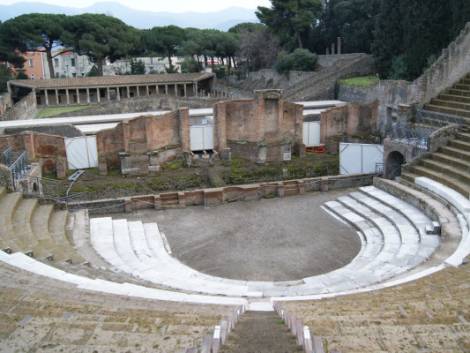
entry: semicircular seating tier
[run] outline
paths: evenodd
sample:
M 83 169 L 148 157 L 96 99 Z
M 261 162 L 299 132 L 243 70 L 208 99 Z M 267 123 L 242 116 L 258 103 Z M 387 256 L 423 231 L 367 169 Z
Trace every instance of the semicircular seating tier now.
M 327 296 L 379 288 L 395 281 L 403 282 L 433 271 L 448 259 L 458 263 L 466 249 L 461 250 L 468 240 L 464 237 L 466 224 L 463 218 L 453 214 L 442 204 L 421 192 L 393 182 L 384 183 L 388 189 L 395 188 L 408 197 L 399 198 L 376 187 L 366 187 L 324 205 L 324 209 L 332 216 L 353 226 L 361 240 L 362 246 L 358 255 L 346 266 L 331 272 L 290 282 L 257 282 L 233 280 L 211 276 L 197 271 L 181 263 L 168 252 L 164 237 L 155 223 L 146 224 L 110 218 L 94 218 L 90 220 L 90 232 L 87 232 L 88 221 L 84 211 L 73 213 L 55 209 L 50 205 L 39 205 L 36 200 L 24 199 L 19 194 L 0 191 L 0 219 L 5 226 L 0 231 L 1 261 L 34 273 L 68 282 L 79 288 L 114 294 L 173 301 L 241 305 L 264 298 L 299 298 L 317 296 Z M 444 234 L 440 237 L 433 233 L 440 226 Z M 421 203 L 429 212 L 425 214 L 417 208 Z

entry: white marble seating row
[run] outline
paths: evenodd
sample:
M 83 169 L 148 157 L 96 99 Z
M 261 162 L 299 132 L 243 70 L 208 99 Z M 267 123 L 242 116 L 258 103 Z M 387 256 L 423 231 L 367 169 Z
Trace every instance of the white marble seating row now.
M 328 202 L 325 206 L 332 212 L 355 226 L 361 239 L 362 246 L 360 252 L 347 266 L 325 274 L 305 278 L 300 281 L 286 283 L 280 282 L 257 282 L 230 280 L 201 273 L 183 264 L 169 254 L 165 248 L 161 233 L 155 223 L 128 222 L 124 220 L 113 220 L 108 217 L 91 219 L 91 241 L 97 252 L 112 265 L 113 270 L 124 272 L 134 277 L 178 290 L 216 295 L 259 297 L 301 295 L 336 292 L 360 288 L 386 280 L 406 271 L 424 261 L 439 244 L 437 236 L 430 236 L 431 241 L 423 245 L 426 249 L 421 249 L 421 236 L 418 230 L 423 224 L 432 222 L 425 215 L 419 214 L 420 224 L 413 225 L 409 220 L 394 210 L 385 206 L 376 205 L 369 207 L 363 204 L 365 193 L 341 198 L 337 201 Z M 386 217 L 377 212 L 376 208 L 388 211 Z M 370 203 L 380 203 L 375 199 L 371 199 Z

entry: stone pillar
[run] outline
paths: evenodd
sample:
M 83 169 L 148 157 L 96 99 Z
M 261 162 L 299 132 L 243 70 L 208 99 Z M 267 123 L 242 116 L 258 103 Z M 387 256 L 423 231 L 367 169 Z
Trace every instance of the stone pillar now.
M 342 39 L 341 37 L 337 37 L 337 54 L 341 54 L 342 52 Z
M 156 85 L 156 95 L 158 96 L 160 93 L 159 85 Z
M 193 91 L 195 96 L 197 97 L 199 96 L 198 89 L 198 84 L 197 82 L 193 84 Z
M 44 90 L 45 94 L 45 105 L 48 106 L 49 106 L 48 90 L 46 89 Z
M 87 102 L 89 105 L 91 101 L 90 98 L 90 92 L 89 88 L 86 88 Z
M 80 104 L 81 102 L 80 97 L 80 93 L 79 89 L 76 89 L 77 100 L 77 104 Z
M 223 152 L 227 147 L 226 128 L 226 104 L 222 102 L 214 104 L 214 132 L 215 148 L 219 153 L 219 154 Z
M 186 99 L 187 95 L 187 84 L 184 84 L 184 96 Z
M 100 88 L 98 88 L 96 89 L 97 93 L 97 102 L 100 103 L 101 101 L 100 92 Z
M 55 95 L 56 105 L 59 105 L 60 104 L 59 99 L 59 94 L 57 88 L 55 91 Z
M 66 104 L 69 105 L 70 105 L 70 100 L 69 89 L 66 89 Z
M 120 101 L 121 99 L 120 91 L 120 87 L 117 87 L 116 89 L 116 93 L 117 101 Z
M 110 89 L 108 86 L 107 89 L 107 97 L 108 103 L 111 99 L 110 93 Z
M 140 97 L 140 86 L 136 86 L 137 97 Z
M 129 100 L 130 96 L 130 86 L 127 86 L 127 97 Z
M 174 87 L 175 96 L 178 97 L 178 84 L 175 84 Z
M 149 87 L 150 86 L 146 85 L 146 95 L 149 96 L 150 96 L 150 92 Z
M 182 148 L 183 152 L 190 152 L 190 132 L 189 113 L 189 109 L 187 108 L 181 108 L 178 110 L 179 128 L 179 133 L 180 141 Z
M 331 46 L 331 55 L 335 55 L 335 43 L 332 43 Z
M 168 86 L 166 83 L 165 88 L 165 95 L 168 95 Z

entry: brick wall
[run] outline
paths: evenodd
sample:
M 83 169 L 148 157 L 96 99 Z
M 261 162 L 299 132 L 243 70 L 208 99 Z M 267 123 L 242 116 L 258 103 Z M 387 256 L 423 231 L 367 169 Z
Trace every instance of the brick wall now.
M 374 103 L 363 105 L 354 103 L 350 103 L 344 106 L 330 109 L 321 114 L 321 128 L 320 137 L 321 143 L 326 145 L 329 151 L 335 153 L 338 147 L 337 144 L 338 138 L 345 135 L 350 136 L 361 136 L 373 134 L 377 131 L 378 107 L 378 102 L 372 102 Z
M 255 91 L 256 99 L 250 100 L 238 100 L 222 102 L 215 105 L 214 113 L 216 139 L 216 148 L 220 152 L 227 147 L 231 148 L 232 155 L 251 159 L 260 162 L 260 149 L 266 149 L 266 161 L 282 160 L 282 153 L 278 152 L 281 145 L 288 145 L 292 147 L 303 144 L 302 138 L 303 130 L 303 110 L 302 106 L 287 102 L 282 99 L 282 91 L 278 90 Z
M 0 146 L 10 146 L 15 151 L 27 151 L 28 162 L 38 162 L 40 165 L 43 172 L 55 174 L 58 178 L 65 178 L 67 174 L 67 159 L 64 138 L 61 136 L 29 132 L 25 132 L 14 135 L 6 135 L 0 136 Z
M 110 168 L 121 168 L 123 155 L 126 157 L 133 157 L 138 158 L 141 163 L 143 168 L 146 156 L 150 153 L 157 153 L 169 149 L 177 149 L 181 152 L 189 152 L 189 112 L 187 108 L 183 108 L 179 110 L 160 116 L 144 116 L 119 123 L 115 128 L 102 131 L 97 134 L 97 146 L 100 172 L 105 175 Z M 148 171 L 141 170 L 142 174 L 146 174 Z M 148 157 L 147 167 L 150 162 L 150 157 Z M 167 154 L 173 158 L 175 154 Z M 160 158 L 157 162 L 164 162 Z

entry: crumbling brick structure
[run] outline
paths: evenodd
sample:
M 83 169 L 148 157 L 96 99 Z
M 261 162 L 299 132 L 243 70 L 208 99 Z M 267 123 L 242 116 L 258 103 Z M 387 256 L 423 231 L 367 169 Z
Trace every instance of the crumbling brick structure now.
M 282 100 L 282 90 L 263 90 L 255 92 L 256 98 L 252 100 L 243 100 L 229 101 L 217 103 L 214 107 L 215 133 L 215 149 L 223 156 L 236 156 L 252 160 L 261 163 L 272 161 L 290 160 L 292 152 L 303 153 L 305 149 L 303 143 L 303 106 Z
M 338 149 L 338 141 L 343 136 L 353 137 L 356 136 L 360 139 L 362 137 L 377 133 L 378 115 L 378 101 L 367 105 L 362 105 L 353 103 L 349 103 L 344 106 L 333 108 L 321 113 L 321 123 L 320 140 L 322 144 L 326 145 L 329 152 L 336 153 Z
M 17 152 L 26 151 L 28 160 L 30 162 L 38 162 L 40 165 L 43 173 L 54 174 L 59 178 L 65 178 L 67 175 L 67 161 L 64 137 L 40 133 L 30 132 L 24 132 L 13 135 L 6 135 L 0 136 L 0 150 L 3 150 L 8 147 Z
M 177 111 L 158 116 L 144 116 L 122 122 L 112 129 L 102 131 L 97 134 L 97 145 L 100 173 L 106 175 L 110 168 L 120 168 L 123 175 L 144 175 L 159 171 L 160 164 L 175 158 L 185 152 L 190 152 L 189 111 L 186 107 Z

